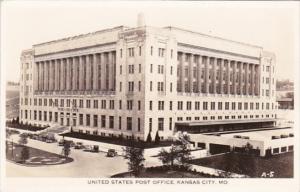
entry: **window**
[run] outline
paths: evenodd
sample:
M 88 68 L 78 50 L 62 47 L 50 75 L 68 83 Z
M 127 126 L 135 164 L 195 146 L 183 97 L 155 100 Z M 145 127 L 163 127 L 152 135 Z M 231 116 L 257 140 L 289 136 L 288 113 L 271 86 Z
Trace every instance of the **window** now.
M 141 81 L 139 81 L 138 84 L 138 90 L 141 91 Z
M 222 110 L 222 102 L 218 102 L 218 110 Z
M 122 107 L 122 100 L 119 100 L 119 108 L 121 111 Z
M 114 100 L 110 100 L 109 107 L 109 109 L 114 109 Z
M 186 106 L 187 110 L 191 110 L 192 102 L 188 101 L 187 100 Z
M 174 84 L 170 83 L 170 92 L 172 92 L 173 86 L 172 85 Z
M 203 102 L 203 110 L 208 110 L 208 102 Z
M 138 110 L 141 110 L 141 101 L 139 99 L 138 104 Z
M 119 116 L 119 130 L 123 129 L 122 128 L 122 118 L 123 117 Z
M 132 130 L 132 117 L 127 117 L 127 130 Z
M 232 110 L 235 110 L 236 108 L 236 103 L 234 102 L 232 102 Z
M 164 110 L 164 101 L 158 101 L 158 110 Z
M 151 64 L 150 67 L 150 73 L 153 73 L 153 64 Z
M 90 115 L 88 113 L 86 116 L 86 126 L 90 126 Z
M 160 57 L 164 57 L 164 53 L 165 49 L 163 48 L 159 48 L 158 51 L 158 56 Z
M 83 100 L 81 98 L 79 101 L 79 108 L 83 108 Z
M 93 119 L 94 123 L 93 122 L 95 128 L 96 127 L 98 126 L 98 115 L 93 115 Z
M 104 128 L 105 128 L 106 124 L 106 116 L 105 115 L 101 115 L 101 127 Z
M 141 64 L 139 64 L 139 73 L 141 73 Z
M 152 129 L 152 118 L 149 118 L 149 130 L 151 133 Z
M 178 101 L 178 107 L 177 105 L 178 110 L 182 110 L 183 108 L 183 101 Z
M 152 91 L 152 85 L 153 87 L 152 83 L 153 84 L 151 80 L 150 82 L 150 91 Z
M 211 110 L 215 110 L 215 102 L 211 102 Z
M 114 116 L 109 116 L 109 128 L 113 129 L 114 127 Z
M 79 125 L 83 125 L 83 114 L 79 114 Z
M 90 108 L 90 100 L 86 100 L 86 108 Z
M 242 103 L 240 101 L 238 104 L 238 110 L 242 110 Z
M 153 46 L 151 46 L 151 57 L 153 54 Z
M 101 109 L 106 109 L 106 100 L 101 100 Z
M 122 65 L 120 65 L 120 76 L 122 73 Z
M 129 56 L 130 57 L 134 57 L 134 48 L 128 48 Z
M 149 110 L 152 110 L 152 101 L 149 101 Z
M 244 104 L 244 110 L 248 110 L 248 103 L 246 101 Z
M 98 107 L 98 100 L 94 100 L 94 108 L 97 109 Z
M 172 59 L 173 57 L 173 49 L 171 49 L 171 55 L 170 53 Z
M 229 102 L 225 102 L 225 110 L 229 110 Z
M 127 110 L 132 110 L 133 106 L 133 100 L 127 100 Z
M 122 82 L 120 82 L 120 84 L 119 91 L 122 92 Z
M 138 123 L 137 128 L 138 126 L 138 130 L 139 132 L 141 128 L 140 125 L 140 118 L 138 118 Z
M 172 110 L 173 102 L 171 100 L 169 103 L 169 110 Z
M 120 56 L 122 59 L 122 49 L 120 49 Z
M 142 52 L 141 46 L 139 46 L 139 56 L 141 56 Z
M 197 101 L 195 103 L 195 110 L 200 110 L 200 103 L 201 102 Z
M 163 131 L 164 129 L 164 118 L 158 118 L 158 129 L 159 131 Z

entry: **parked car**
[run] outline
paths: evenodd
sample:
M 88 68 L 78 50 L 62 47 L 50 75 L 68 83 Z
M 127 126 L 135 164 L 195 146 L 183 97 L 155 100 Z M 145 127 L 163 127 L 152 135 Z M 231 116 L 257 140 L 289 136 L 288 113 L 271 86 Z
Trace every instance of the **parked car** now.
M 109 149 L 106 155 L 108 157 L 113 157 L 117 155 L 117 151 L 116 153 L 115 149 Z
M 75 144 L 74 148 L 77 149 L 83 149 L 84 147 L 83 143 L 82 142 L 79 142 L 75 143 Z
M 64 139 L 61 139 L 58 143 L 59 146 L 63 146 L 65 141 Z

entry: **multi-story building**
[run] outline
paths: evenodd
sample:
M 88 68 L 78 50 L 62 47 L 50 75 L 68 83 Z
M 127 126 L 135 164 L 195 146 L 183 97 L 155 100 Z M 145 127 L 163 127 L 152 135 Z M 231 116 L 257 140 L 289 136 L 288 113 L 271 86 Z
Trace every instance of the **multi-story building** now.
M 150 131 L 153 139 L 157 131 L 162 139 L 169 139 L 176 131 L 205 132 L 239 129 L 274 125 L 276 117 L 275 81 L 275 58 L 274 54 L 264 51 L 262 47 L 247 44 L 173 27 L 157 28 L 140 24 L 135 29 L 122 26 L 44 43 L 33 45 L 32 49 L 23 51 L 21 57 L 21 70 L 20 119 L 24 122 L 43 125 L 59 124 L 71 127 L 74 131 L 105 136 L 123 136 L 128 138 L 133 136 L 138 139 L 145 140 Z

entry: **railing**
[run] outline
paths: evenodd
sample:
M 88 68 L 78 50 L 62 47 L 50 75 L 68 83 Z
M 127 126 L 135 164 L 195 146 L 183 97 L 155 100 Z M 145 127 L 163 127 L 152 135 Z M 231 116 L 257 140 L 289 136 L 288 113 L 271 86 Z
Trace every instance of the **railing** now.
M 34 94 L 37 95 L 46 95 L 44 96 L 51 95 L 91 95 L 108 96 L 114 96 L 116 94 L 115 91 L 101 91 L 91 90 L 88 90 L 84 91 L 34 91 Z
M 177 96 L 186 96 L 203 97 L 217 97 L 234 98 L 259 98 L 259 96 L 257 95 L 241 95 L 225 94 L 217 94 L 201 93 L 184 92 L 177 92 Z

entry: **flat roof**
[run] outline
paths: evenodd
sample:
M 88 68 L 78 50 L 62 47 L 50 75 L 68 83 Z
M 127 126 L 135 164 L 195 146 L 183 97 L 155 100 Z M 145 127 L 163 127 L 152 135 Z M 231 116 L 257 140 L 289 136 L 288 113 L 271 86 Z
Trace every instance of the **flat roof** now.
M 243 120 L 225 120 L 207 121 L 202 121 L 194 122 L 196 121 L 190 122 L 176 122 L 175 124 L 179 125 L 190 126 L 194 126 L 209 125 L 213 125 L 228 124 L 232 124 L 249 123 L 253 123 L 268 122 L 272 122 L 276 120 L 274 119 L 247 119 Z
M 224 134 L 220 134 L 221 137 L 229 138 L 233 138 L 235 135 L 244 136 L 248 136 L 250 140 L 257 140 L 261 141 L 272 140 L 272 136 L 279 136 L 279 137 L 283 134 L 287 135 L 291 133 L 293 133 L 293 128 L 290 128 L 286 129 L 280 129 L 270 130 L 260 131 L 246 132 L 236 133 Z

